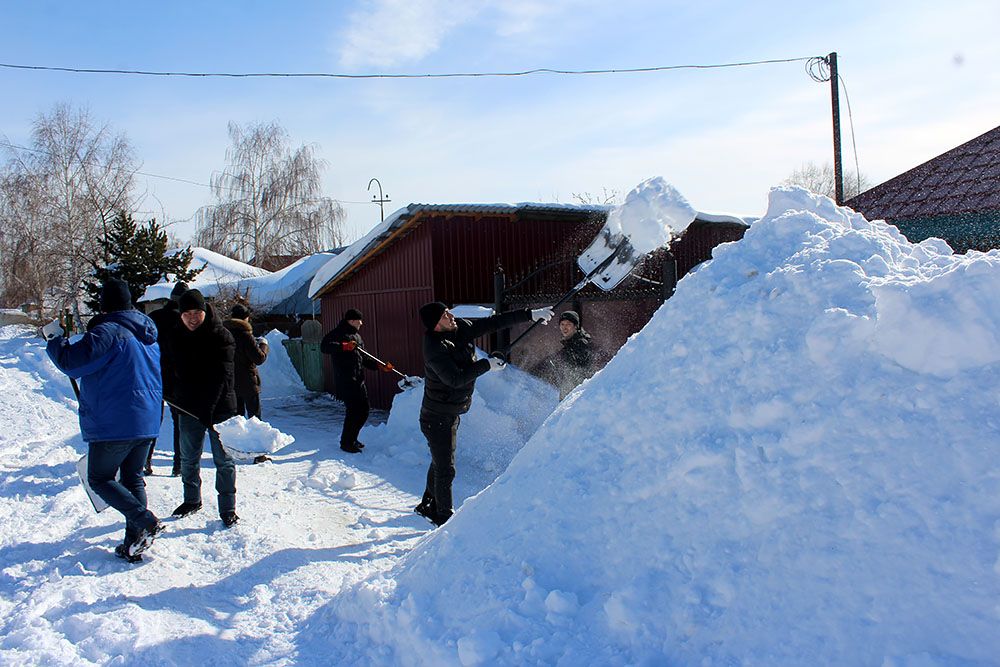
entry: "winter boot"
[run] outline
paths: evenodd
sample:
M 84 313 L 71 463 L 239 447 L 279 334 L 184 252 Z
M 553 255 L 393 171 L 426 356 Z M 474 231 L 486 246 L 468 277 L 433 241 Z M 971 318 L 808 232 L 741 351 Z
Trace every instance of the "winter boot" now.
M 357 445 L 357 443 L 352 444 L 342 444 L 340 447 L 341 450 L 350 453 L 362 453 L 362 448 Z
M 414 509 L 414 511 L 434 523 L 437 514 L 434 499 L 428 499 L 424 498 Z
M 226 528 L 231 527 L 240 521 L 240 519 L 237 514 L 233 511 L 229 511 L 222 514 L 221 518 Z
M 365 448 L 365 444 L 359 441 L 355 441 L 355 443 L 354 443 L 357 448 L 363 449 Z
M 198 511 L 202 508 L 202 502 L 189 502 L 185 501 L 173 511 L 172 515 L 179 518 L 185 517 Z
M 130 563 L 138 563 L 143 561 L 142 554 L 132 555 L 128 554 L 128 546 L 124 543 L 123 543 L 116 546 L 114 550 L 115 556 L 124 560 Z
M 153 525 L 140 531 L 135 542 L 128 546 L 126 553 L 131 557 L 139 556 L 151 546 L 159 533 L 164 529 L 164 525 L 159 520 L 155 520 Z

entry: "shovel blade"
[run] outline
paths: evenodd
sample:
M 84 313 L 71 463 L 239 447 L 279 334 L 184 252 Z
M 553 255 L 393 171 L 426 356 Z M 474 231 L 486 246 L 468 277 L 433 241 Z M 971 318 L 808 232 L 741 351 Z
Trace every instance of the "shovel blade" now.
M 624 234 L 614 232 L 606 225 L 578 259 L 578 267 L 588 276 L 609 259 L 612 258 L 610 262 L 590 277 L 590 281 L 604 291 L 612 290 L 627 277 L 643 258 L 643 254 L 637 252 Z

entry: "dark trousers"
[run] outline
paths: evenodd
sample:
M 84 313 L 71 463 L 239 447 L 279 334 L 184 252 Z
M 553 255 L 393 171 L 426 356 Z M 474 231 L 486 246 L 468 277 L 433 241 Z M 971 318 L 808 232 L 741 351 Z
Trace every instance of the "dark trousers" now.
M 181 473 L 183 489 L 183 501 L 189 503 L 201 503 L 201 488 L 200 463 L 206 431 L 208 433 L 213 459 L 216 469 L 216 487 L 220 515 L 230 511 L 235 511 L 236 499 L 236 464 L 232 456 L 225 450 L 215 429 L 206 427 L 198 419 L 182 413 L 178 416 L 181 435 Z
M 360 431 L 365 424 L 369 415 L 370 407 L 367 395 L 361 393 L 361 395 L 349 397 L 346 399 L 342 399 L 345 405 L 345 417 L 340 442 L 341 446 L 351 446 L 357 441 Z
M 147 499 L 143 469 L 147 454 L 154 441 L 150 439 L 135 439 L 122 441 L 97 441 L 89 443 L 87 477 L 92 490 L 112 507 L 124 515 L 126 522 L 125 543 L 134 541 L 140 530 L 151 528 L 157 520 L 154 514 L 147 510 Z
M 173 469 L 177 472 L 180 468 L 180 453 L 179 440 L 180 436 L 178 424 L 178 413 L 173 407 L 169 407 L 172 423 L 173 455 Z M 153 444 L 150 448 L 146 461 L 146 467 L 150 468 L 155 447 L 157 441 L 154 439 Z M 161 405 L 161 423 L 164 416 L 166 404 Z
M 428 469 L 425 490 L 422 502 L 426 503 L 429 499 L 433 499 L 436 512 L 439 517 L 447 518 L 453 511 L 452 484 L 456 473 L 455 464 L 456 438 L 460 419 L 459 415 L 441 415 L 425 411 L 421 411 L 419 420 L 421 431 L 427 440 L 431 456 L 431 463 Z
M 261 406 L 259 393 L 255 392 L 249 392 L 245 394 L 236 392 L 237 406 L 236 410 L 238 415 L 244 416 L 248 419 L 254 416 L 261 420 Z

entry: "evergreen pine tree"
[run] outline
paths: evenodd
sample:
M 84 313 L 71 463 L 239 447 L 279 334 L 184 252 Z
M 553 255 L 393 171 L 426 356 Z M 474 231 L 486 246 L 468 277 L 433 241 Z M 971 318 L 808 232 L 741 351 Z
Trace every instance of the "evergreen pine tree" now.
M 110 221 L 100 242 L 104 259 L 104 266 L 94 265 L 94 275 L 83 284 L 88 295 L 87 304 L 95 313 L 99 310 L 100 285 L 108 278 L 118 278 L 127 283 L 134 302 L 144 294 L 146 288 L 161 281 L 169 275 L 176 281 L 190 282 L 202 269 L 190 270 L 188 267 L 194 255 L 190 247 L 167 255 L 167 234 L 153 218 L 144 225 L 138 225 L 131 214 L 121 211 Z

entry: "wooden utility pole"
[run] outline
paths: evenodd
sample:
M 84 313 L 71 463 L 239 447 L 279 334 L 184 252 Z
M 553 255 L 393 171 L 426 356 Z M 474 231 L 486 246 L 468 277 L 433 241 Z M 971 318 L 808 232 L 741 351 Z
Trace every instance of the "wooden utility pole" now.
M 842 205 L 844 201 L 842 158 L 839 101 L 839 82 L 837 64 L 837 52 L 831 52 L 826 59 L 830 69 L 831 97 L 833 125 L 834 165 L 835 189 L 835 200 L 838 205 Z

